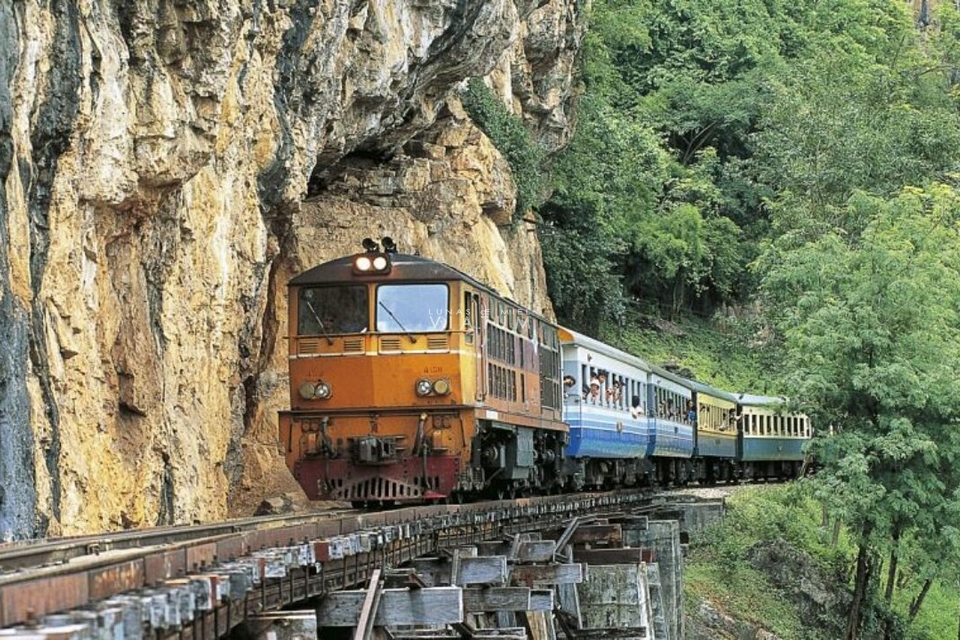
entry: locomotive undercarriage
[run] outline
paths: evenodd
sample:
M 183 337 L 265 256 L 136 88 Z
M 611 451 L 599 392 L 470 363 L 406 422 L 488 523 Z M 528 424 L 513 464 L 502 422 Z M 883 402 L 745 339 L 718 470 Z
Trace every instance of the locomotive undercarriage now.
M 530 428 L 493 421 L 478 421 L 466 450 L 459 448 L 457 435 L 471 431 L 467 422 L 472 416 L 449 411 L 415 414 L 312 416 L 297 416 L 301 457 L 292 464 L 294 474 L 311 499 L 341 500 L 361 504 L 459 500 L 483 494 L 494 497 L 555 491 L 561 488 L 561 465 L 568 435 L 564 432 Z M 357 428 L 358 424 L 369 425 L 369 430 Z
M 479 421 L 472 444 L 472 455 L 471 466 L 475 474 L 482 477 L 481 487 L 495 497 L 504 497 L 533 492 L 548 493 L 560 489 L 562 482 L 561 474 L 564 449 L 567 443 L 567 434 L 563 432 L 529 428 L 490 420 Z M 475 490 L 479 486 L 475 480 L 471 486 Z

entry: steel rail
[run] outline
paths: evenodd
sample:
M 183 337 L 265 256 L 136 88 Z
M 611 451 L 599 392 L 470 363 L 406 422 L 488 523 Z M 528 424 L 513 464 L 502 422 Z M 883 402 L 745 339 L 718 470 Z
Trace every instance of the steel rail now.
M 13 542 L 0 545 L 0 584 L 5 575 L 14 572 L 58 565 L 88 556 L 95 556 L 110 551 L 179 544 L 249 531 L 270 528 L 311 521 L 317 518 L 336 518 L 361 512 L 353 509 L 332 509 L 293 514 L 255 517 L 198 525 L 162 526 L 108 533 Z

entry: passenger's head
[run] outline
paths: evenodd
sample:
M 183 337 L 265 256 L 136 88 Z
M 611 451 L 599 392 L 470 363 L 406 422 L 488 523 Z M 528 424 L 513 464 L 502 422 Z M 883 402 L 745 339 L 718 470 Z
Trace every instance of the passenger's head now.
M 570 375 L 565 375 L 563 378 L 563 383 L 564 387 L 571 388 L 576 384 L 576 380 Z

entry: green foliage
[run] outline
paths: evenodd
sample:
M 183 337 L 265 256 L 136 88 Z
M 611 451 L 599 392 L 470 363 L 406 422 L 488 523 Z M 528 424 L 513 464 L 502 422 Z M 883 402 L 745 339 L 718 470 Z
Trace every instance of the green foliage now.
M 856 234 L 861 230 L 865 219 L 850 216 L 845 203 L 857 190 L 888 196 L 909 185 L 921 185 L 948 175 L 960 163 L 960 121 L 945 89 L 932 92 L 926 76 L 917 76 L 913 68 L 902 63 L 885 69 L 872 65 L 862 69 L 851 65 L 848 60 L 817 59 L 777 87 L 777 99 L 765 115 L 762 129 L 755 138 L 756 152 L 754 165 L 757 180 L 778 192 L 769 201 L 777 215 L 777 225 L 782 232 L 803 231 L 810 238 L 837 227 Z
M 816 625 L 800 624 L 798 609 L 790 596 L 771 585 L 768 577 L 747 561 L 755 545 L 775 541 L 785 550 L 794 550 L 808 554 L 837 594 L 850 586 L 845 578 L 856 551 L 855 541 L 845 526 L 840 528 L 838 544 L 831 544 L 832 526 L 824 527 L 821 504 L 814 498 L 816 483 L 806 480 L 796 485 L 745 489 L 727 500 L 727 515 L 721 523 L 713 525 L 693 538 L 685 567 L 684 588 L 688 616 L 696 616 L 700 600 L 709 600 L 735 618 L 766 627 L 783 637 L 803 638 L 830 637 L 825 627 L 841 625 L 840 612 Z M 913 559 L 922 553 L 923 539 L 904 541 L 902 587 L 895 594 L 892 613 L 887 611 L 876 592 L 872 594 L 869 616 L 878 622 L 894 615 L 895 625 L 902 630 L 891 635 L 912 640 L 936 640 L 955 636 L 957 632 L 958 584 L 954 581 L 937 581 L 931 588 L 924 607 L 912 624 L 906 622 L 911 598 L 915 597 L 921 586 Z
M 543 182 L 542 175 L 545 156 L 543 149 L 532 138 L 524 126 L 520 117 L 512 114 L 478 77 L 469 81 L 467 90 L 461 96 L 464 107 L 473 121 L 489 138 L 506 159 L 510 166 L 517 190 L 517 200 L 514 218 L 519 219 L 530 209 L 539 205 L 542 201 Z
M 737 564 L 743 560 L 748 550 L 759 543 L 777 540 L 789 547 L 807 552 L 825 572 L 833 574 L 843 569 L 846 558 L 855 551 L 845 529 L 835 546 L 830 539 L 831 532 L 823 527 L 821 508 L 808 480 L 789 485 L 770 487 L 757 486 L 742 490 L 727 500 L 728 511 L 723 521 L 696 540 L 693 557 L 697 561 L 709 559 Z
M 752 344 L 757 340 L 758 324 L 751 319 L 717 318 L 711 321 L 691 317 L 672 324 L 631 310 L 622 326 L 606 325 L 600 335 L 604 341 L 628 352 L 638 354 L 649 362 L 659 365 L 671 363 L 689 371 L 697 380 L 723 389 L 777 395 L 783 390 L 775 386 L 774 359 Z
M 954 427 L 960 417 L 960 240 L 956 219 L 960 212 L 960 195 L 949 185 L 937 184 L 926 190 L 911 188 L 888 200 L 857 192 L 837 214 L 858 222 L 859 233 L 838 229 L 801 244 L 796 236 L 785 235 L 764 257 L 767 269 L 763 285 L 767 308 L 778 310 L 772 317 L 784 342 L 784 364 L 791 393 L 817 424 L 836 426 L 840 433 L 814 442 L 813 451 L 821 467 L 816 480 L 817 494 L 833 515 L 849 525 L 861 547 L 882 555 L 901 548 L 904 537 L 915 542 L 911 566 L 929 578 L 960 576 L 960 537 L 957 532 L 960 480 L 956 463 L 960 449 L 960 432 Z
M 795 609 L 788 604 L 778 589 L 772 587 L 762 573 L 740 562 L 734 565 L 695 562 L 685 566 L 684 580 L 685 602 L 685 613 L 688 618 L 696 616 L 698 604 L 706 599 L 721 607 L 724 612 L 736 619 L 768 630 L 784 640 L 804 639 L 803 626 Z
M 931 589 L 926 599 L 925 604 L 918 617 L 908 628 L 905 637 L 911 640 L 937 640 L 956 637 L 958 628 L 958 584 L 944 584 L 937 582 Z M 915 596 L 919 585 L 910 585 L 916 588 L 898 590 L 894 600 L 894 607 L 905 619 L 910 603 L 910 599 Z
M 602 319 L 622 321 L 624 307 L 622 273 L 618 267 L 629 249 L 629 221 L 637 211 L 654 205 L 657 196 L 655 180 L 643 176 L 658 174 L 668 161 L 649 130 L 631 123 L 595 100 L 585 99 L 581 111 L 581 123 L 570 148 L 555 161 L 553 172 L 555 183 L 553 195 L 539 210 L 546 224 L 539 228 L 550 294 L 562 322 L 573 328 L 596 335 Z M 598 158 L 621 158 L 619 163 L 597 162 Z M 604 113 L 595 113 L 595 109 L 605 109 Z
M 565 303 L 587 300 L 604 308 L 621 309 L 617 296 L 666 305 L 674 316 L 684 308 L 709 313 L 721 303 L 743 301 L 752 295 L 762 271 L 744 269 L 761 255 L 769 241 L 784 234 L 808 240 L 837 227 L 857 234 L 870 217 L 853 217 L 844 204 L 856 191 L 889 197 L 908 185 L 923 186 L 960 168 L 959 90 L 960 18 L 948 3 L 936 7 L 936 28 L 920 33 L 906 4 L 889 0 L 800 1 L 764 0 L 679 0 L 665 4 L 646 0 L 596 0 L 584 48 L 584 95 L 576 137 L 555 166 L 553 195 L 541 212 L 559 246 L 586 241 L 592 254 L 582 260 L 558 250 L 565 258 L 548 264 L 548 277 L 562 317 Z M 589 284 L 592 276 L 614 284 Z M 585 228 L 569 229 L 572 218 Z
M 685 363 L 703 380 L 731 388 L 783 390 L 822 427 L 836 427 L 835 438 L 818 438 L 813 449 L 823 466 L 811 488 L 832 517 L 848 526 L 853 548 L 865 551 L 872 568 L 870 584 L 862 584 L 866 624 L 898 624 L 883 601 L 879 563 L 897 555 L 907 578 L 894 591 L 893 608 L 903 614 L 904 593 L 914 598 L 926 580 L 934 581 L 929 598 L 955 586 L 960 573 L 960 329 L 960 195 L 960 16 L 952 3 L 936 3 L 930 28 L 920 30 L 909 4 L 892 0 L 687 0 L 596 0 L 584 51 L 584 84 L 579 129 L 570 147 L 554 164 L 552 197 L 540 209 L 550 290 L 562 321 L 593 334 L 602 327 L 628 350 Z M 743 367 L 729 354 L 711 362 L 635 325 L 624 298 L 644 309 L 666 308 L 673 319 L 686 309 L 709 315 L 726 304 L 748 302 L 757 295 L 767 326 L 743 322 L 741 343 L 762 346 L 769 370 Z M 768 520 L 757 535 L 795 537 Z M 831 561 L 849 565 L 857 554 L 843 553 Z M 918 634 L 925 608 L 910 632 Z

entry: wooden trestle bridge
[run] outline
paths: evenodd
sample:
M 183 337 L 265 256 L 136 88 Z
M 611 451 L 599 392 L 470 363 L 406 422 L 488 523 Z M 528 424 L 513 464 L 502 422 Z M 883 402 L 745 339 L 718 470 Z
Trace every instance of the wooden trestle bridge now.
M 266 640 L 313 640 L 319 637 L 422 639 L 500 638 L 540 640 L 594 638 L 682 639 L 681 594 L 684 526 L 719 516 L 723 502 L 689 503 L 637 491 L 615 491 L 457 505 L 434 505 L 375 512 L 327 511 L 186 527 L 167 527 L 0 546 L 0 640 L 212 640 L 234 634 Z

